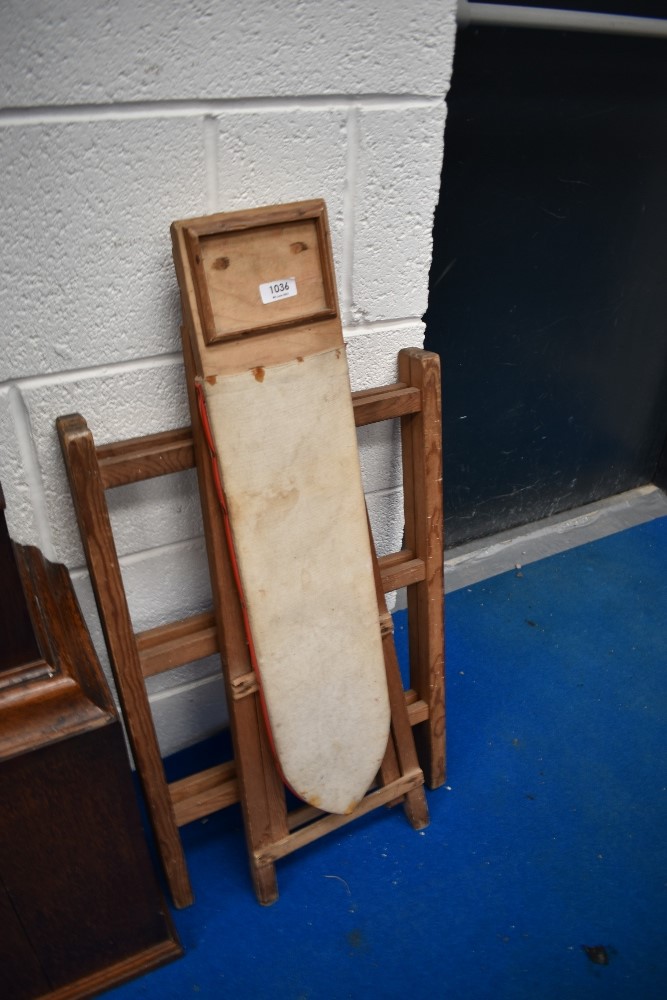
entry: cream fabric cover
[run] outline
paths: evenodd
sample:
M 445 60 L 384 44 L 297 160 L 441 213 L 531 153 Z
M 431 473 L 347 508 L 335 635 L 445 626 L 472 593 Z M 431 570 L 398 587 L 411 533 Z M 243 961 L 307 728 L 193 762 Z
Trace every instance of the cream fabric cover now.
M 390 711 L 346 357 L 342 347 L 265 369 L 218 377 L 214 385 L 205 383 L 207 408 L 217 450 L 260 673 L 260 680 L 274 743 L 285 780 L 304 801 L 333 813 L 349 813 L 368 790 L 383 758 L 389 734 Z

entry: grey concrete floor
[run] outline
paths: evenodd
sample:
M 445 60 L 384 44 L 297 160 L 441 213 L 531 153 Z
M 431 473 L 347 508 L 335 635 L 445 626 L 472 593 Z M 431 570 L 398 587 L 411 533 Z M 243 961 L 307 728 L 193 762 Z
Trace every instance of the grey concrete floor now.
M 510 570 L 667 514 L 667 494 L 650 484 L 519 528 L 504 532 L 446 551 L 445 560 L 445 591 L 450 592 Z

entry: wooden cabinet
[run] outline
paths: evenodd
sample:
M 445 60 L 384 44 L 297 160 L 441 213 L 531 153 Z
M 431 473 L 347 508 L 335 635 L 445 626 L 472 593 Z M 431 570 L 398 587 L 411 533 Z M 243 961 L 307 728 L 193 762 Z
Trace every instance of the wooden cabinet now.
M 90 996 L 182 954 L 157 882 L 141 826 L 121 725 L 82 618 L 66 568 L 48 563 L 37 549 L 13 545 L 8 537 L 0 491 L 0 748 L 0 974 L 3 997 L 12 1000 L 46 997 L 62 999 Z

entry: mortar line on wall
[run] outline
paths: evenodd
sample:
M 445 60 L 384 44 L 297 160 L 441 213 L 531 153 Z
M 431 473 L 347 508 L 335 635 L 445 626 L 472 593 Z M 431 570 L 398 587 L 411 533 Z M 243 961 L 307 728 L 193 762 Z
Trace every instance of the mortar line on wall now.
M 13 126 L 113 120 L 148 119 L 212 116 L 225 114 L 279 111 L 340 109 L 362 104 L 371 108 L 390 109 L 439 106 L 442 102 L 442 95 L 388 94 L 362 94 L 356 95 L 333 94 L 329 95 L 315 95 L 218 99 L 176 100 L 133 102 L 120 102 L 112 104 L 44 105 L 29 107 L 7 108 L 0 110 L 0 126 Z
M 402 497 L 403 490 L 401 482 L 394 486 L 386 487 L 376 490 L 369 491 L 365 490 L 364 492 L 366 497 L 369 501 L 375 498 L 381 499 L 394 496 L 398 496 Z
M 26 483 L 28 488 L 28 496 L 32 508 L 39 539 L 39 547 L 47 559 L 55 562 L 55 553 L 49 521 L 41 472 L 31 428 L 29 412 L 20 389 L 15 385 L 9 387 L 8 401 L 10 413 L 13 419 L 16 431 L 16 438 Z
M 63 385 L 89 378 L 105 378 L 160 367 L 182 366 L 183 360 L 181 351 L 108 363 L 98 366 L 89 366 L 76 369 L 67 369 L 49 373 L 15 378 L 0 384 L 0 390 L 15 387 L 32 390 L 57 385 Z M 386 332 L 423 326 L 420 315 L 411 317 L 400 317 L 371 321 L 361 321 L 344 324 L 345 339 L 350 340 L 371 332 Z
M 204 550 L 205 541 L 203 533 L 186 539 L 182 539 L 165 543 L 119 556 L 120 567 L 131 567 L 142 563 L 147 557 L 158 558 L 167 555 L 172 555 L 181 551 Z
M 344 325 L 344 335 L 346 340 L 357 338 L 371 332 L 389 332 L 402 329 L 413 328 L 417 325 L 423 328 L 423 322 L 420 315 L 411 317 L 397 317 L 371 321 L 367 320 L 361 320 Z
M 160 366 L 171 367 L 175 364 L 183 365 L 183 358 L 181 352 L 172 353 L 103 364 L 99 366 L 91 366 L 78 369 L 70 369 L 33 376 L 12 379 L 8 386 L 18 386 L 28 389 L 42 388 L 54 385 L 62 385 L 88 378 L 102 378 L 125 374 L 143 370 L 150 370 Z M 4 385 L 0 383 L 0 390 Z
M 203 552 L 205 543 L 203 533 L 188 538 L 167 542 L 140 550 L 119 555 L 118 560 L 122 570 L 165 555 L 170 556 L 181 552 L 196 551 Z M 74 581 L 89 578 L 89 570 L 85 563 L 70 567 L 70 575 Z
M 175 695 L 180 695 L 214 682 L 222 682 L 222 674 L 218 666 L 212 666 L 211 672 L 201 678 L 165 689 L 161 691 L 149 695 L 149 703 L 152 705 L 173 697 Z
M 353 298 L 354 290 L 353 281 L 355 230 L 356 190 L 359 144 L 359 112 L 355 105 L 348 109 L 346 125 L 347 133 L 347 153 L 346 172 L 343 195 L 343 248 L 341 281 L 340 285 L 342 322 L 344 326 L 352 322 Z
M 219 130 L 218 117 L 209 114 L 205 116 L 203 123 L 204 152 L 205 164 L 207 210 L 210 214 L 217 211 L 219 206 L 218 177 L 218 150 Z

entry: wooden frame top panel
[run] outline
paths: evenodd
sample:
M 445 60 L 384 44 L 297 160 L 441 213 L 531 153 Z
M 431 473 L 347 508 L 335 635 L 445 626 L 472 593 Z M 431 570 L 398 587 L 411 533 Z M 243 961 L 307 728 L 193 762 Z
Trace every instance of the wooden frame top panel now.
M 206 217 L 174 223 L 184 236 L 204 343 L 208 345 L 292 327 L 302 327 L 338 316 L 337 301 L 325 205 L 319 200 Z

